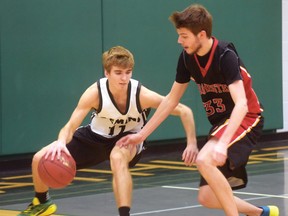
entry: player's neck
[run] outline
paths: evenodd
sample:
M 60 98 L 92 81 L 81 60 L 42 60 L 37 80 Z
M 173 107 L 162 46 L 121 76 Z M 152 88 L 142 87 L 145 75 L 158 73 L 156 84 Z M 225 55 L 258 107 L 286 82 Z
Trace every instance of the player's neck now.
M 125 102 L 126 104 L 127 97 L 127 93 L 128 87 L 126 88 L 121 89 L 117 88 L 113 88 L 112 86 L 108 88 L 110 89 L 109 90 L 112 96 L 117 104 L 119 103 L 120 104 Z
M 202 46 L 197 53 L 198 56 L 203 56 L 207 54 L 211 49 L 213 45 L 213 38 L 211 37 L 206 39 L 205 40 L 202 44 Z

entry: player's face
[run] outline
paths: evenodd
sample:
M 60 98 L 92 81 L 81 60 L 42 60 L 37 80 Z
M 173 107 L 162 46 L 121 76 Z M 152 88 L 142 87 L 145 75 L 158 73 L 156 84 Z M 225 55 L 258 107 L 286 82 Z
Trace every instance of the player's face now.
M 109 86 L 113 87 L 117 89 L 120 89 L 127 88 L 127 87 L 132 76 L 132 68 L 125 68 L 114 66 L 113 65 L 110 71 L 111 72 L 105 72 L 105 74 L 109 81 Z
M 186 28 L 179 28 L 178 30 L 177 28 L 178 38 L 178 42 L 188 54 L 191 54 L 196 53 L 201 49 L 201 45 L 199 37 L 194 35 L 191 31 Z

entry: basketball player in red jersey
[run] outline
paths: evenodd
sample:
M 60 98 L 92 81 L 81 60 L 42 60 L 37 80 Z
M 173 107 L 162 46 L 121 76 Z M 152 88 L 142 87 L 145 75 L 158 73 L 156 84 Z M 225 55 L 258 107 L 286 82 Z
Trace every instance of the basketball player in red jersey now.
M 177 105 L 191 79 L 197 84 L 208 119 L 212 126 L 207 142 L 203 146 L 199 146 L 200 150 L 196 160 L 197 167 L 201 174 L 200 188 L 198 198 L 200 203 L 207 208 L 223 209 L 227 216 L 236 216 L 240 213 L 251 216 L 279 216 L 279 209 L 275 206 L 265 206 L 257 207 L 237 197 L 233 196 L 232 189 L 237 189 L 245 187 L 247 183 L 246 165 L 250 154 L 262 131 L 263 123 L 262 109 L 252 86 L 251 78 L 237 53 L 233 44 L 218 40 L 212 36 L 212 15 L 201 5 L 193 4 L 181 12 L 175 12 L 169 17 L 178 32 L 178 42 L 183 48 L 178 60 L 176 78 L 170 92 L 162 102 L 152 117 L 141 131 L 137 134 L 125 136 L 116 143 L 121 147 L 133 143 L 138 143 L 151 134 Z
M 32 168 L 33 180 L 35 192 L 35 196 L 28 208 L 21 212 L 18 216 L 45 216 L 53 214 L 57 208 L 50 198 L 48 191 L 48 186 L 40 179 L 37 167 L 42 156 L 50 156 L 56 160 L 60 155 L 62 151 L 73 157 L 76 163 L 77 169 L 86 168 L 103 162 L 109 160 L 113 176 L 113 189 L 118 210 L 120 216 L 129 216 L 132 200 L 133 183 L 129 168 L 134 166 L 140 160 L 144 142 L 142 141 L 135 145 L 128 145 L 126 149 L 115 145 L 117 140 L 129 133 L 136 133 L 145 125 L 150 109 L 152 108 L 156 109 L 164 97 L 145 87 L 138 81 L 131 78 L 134 65 L 134 57 L 130 51 L 120 46 L 116 46 L 103 53 L 103 64 L 105 76 L 90 86 L 82 95 L 68 122 L 59 132 L 58 139 L 40 150 L 33 156 Z M 183 153 L 183 157 L 186 164 L 191 164 L 195 161 L 198 150 L 195 146 L 196 139 L 193 114 L 190 108 L 184 105 L 179 103 L 172 113 L 172 114 L 180 117 L 186 132 L 187 138 L 187 146 Z M 92 109 L 93 112 L 91 123 L 83 127 L 79 127 L 82 122 Z

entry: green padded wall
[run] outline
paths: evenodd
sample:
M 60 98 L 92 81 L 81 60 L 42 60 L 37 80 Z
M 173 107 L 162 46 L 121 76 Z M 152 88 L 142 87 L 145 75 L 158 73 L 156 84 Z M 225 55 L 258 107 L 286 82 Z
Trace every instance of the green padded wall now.
M 88 85 L 92 84 L 95 80 L 102 75 L 101 57 L 102 49 L 101 0 L 63 0 L 59 1 L 53 0 L 49 1 L 43 0 L 1 0 L 1 82 L 1 135 L 1 154 L 10 154 L 32 152 L 49 143 L 57 137 L 59 129 L 65 124 L 77 103 L 79 97 Z
M 212 14 L 214 18 L 214 34 L 218 39 L 229 40 L 233 41 L 254 80 L 254 88 L 265 107 L 266 130 L 274 130 L 282 127 L 282 104 L 281 1 L 265 0 L 236 0 L 232 1 L 224 0 L 213 1 L 163 0 L 148 0 L 144 1 L 126 0 L 24 0 L 0 0 L 0 86 L 1 90 L 0 101 L 0 155 L 18 154 L 32 152 L 56 139 L 59 130 L 67 121 L 80 96 L 87 87 L 102 76 L 101 55 L 103 51 L 115 45 L 121 45 L 126 47 L 134 53 L 136 62 L 133 77 L 140 80 L 142 84 L 164 95 L 168 93 L 174 80 L 177 61 L 181 49 L 177 42 L 177 35 L 174 28 L 168 19 L 169 15 L 176 10 L 182 10 L 193 2 L 204 4 Z M 182 102 L 193 108 L 197 129 L 198 136 L 206 135 L 210 127 L 206 118 L 196 86 L 192 81 L 183 98 Z M 161 140 L 181 138 L 185 136 L 181 122 L 178 117 L 169 117 L 149 138 L 149 140 Z

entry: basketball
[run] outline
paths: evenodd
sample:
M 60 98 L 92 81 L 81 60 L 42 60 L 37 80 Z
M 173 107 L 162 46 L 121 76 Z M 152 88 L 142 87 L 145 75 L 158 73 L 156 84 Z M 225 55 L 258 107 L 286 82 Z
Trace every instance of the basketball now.
M 48 187 L 53 188 L 62 188 L 66 186 L 70 183 L 71 183 L 75 176 L 76 172 L 76 164 L 73 158 L 68 156 L 63 152 L 62 152 L 60 158 L 54 157 L 54 160 L 51 160 L 51 154 L 46 160 L 45 158 L 45 154 L 40 160 L 38 166 L 38 172 L 41 179 Z

